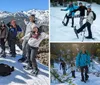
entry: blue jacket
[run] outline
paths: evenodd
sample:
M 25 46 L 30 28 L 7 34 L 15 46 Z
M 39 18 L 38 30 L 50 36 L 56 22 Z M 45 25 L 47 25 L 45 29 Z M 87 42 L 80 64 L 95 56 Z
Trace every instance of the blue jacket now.
M 90 58 L 89 54 L 85 53 L 87 54 L 82 54 L 81 52 L 79 53 L 78 54 L 76 58 L 76 66 L 78 67 L 87 66 L 85 65 L 90 65 Z
M 72 17 L 73 16 L 75 15 L 75 12 L 71 12 L 73 11 L 79 8 L 78 7 L 78 6 L 73 5 L 73 6 L 67 8 L 63 11 L 68 11 L 69 9 L 69 15 L 70 13 Z

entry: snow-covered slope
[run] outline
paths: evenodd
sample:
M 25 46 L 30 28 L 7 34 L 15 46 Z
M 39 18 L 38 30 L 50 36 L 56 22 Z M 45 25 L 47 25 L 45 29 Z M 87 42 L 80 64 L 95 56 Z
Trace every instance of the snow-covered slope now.
M 89 74 L 89 79 L 86 83 L 82 82 L 81 81 L 81 73 L 76 71 L 75 73 L 76 77 L 77 78 L 72 78 L 70 73 L 70 75 L 68 75 L 72 81 L 72 84 L 66 83 L 68 82 L 63 83 L 59 83 L 56 79 L 54 80 L 52 80 L 51 85 L 73 85 L 71 84 L 78 85 L 99 85 L 100 83 L 100 77 L 98 77 L 94 74 L 92 73 L 95 72 L 97 73 L 100 72 L 100 64 L 98 63 L 94 60 L 93 59 L 93 64 L 94 70 L 93 68 L 91 72 L 90 68 L 91 70 L 91 66 L 89 69 L 90 73 Z M 58 63 L 54 63 L 54 68 L 58 71 L 59 75 L 62 75 L 63 71 L 62 73 L 62 68 L 60 71 L 60 65 Z M 70 69 L 65 72 L 69 73 L 72 72 L 70 70 Z M 66 75 L 65 77 L 67 77 Z
M 77 39 L 76 34 L 75 36 L 74 30 L 71 26 L 71 19 L 69 22 L 68 26 L 64 26 L 62 23 L 62 21 L 66 13 L 69 13 L 65 11 L 66 12 L 60 11 L 60 10 L 65 7 L 51 7 L 50 10 L 50 37 L 51 39 L 49 40 L 54 41 L 74 41 L 78 42 L 76 41 L 81 42 L 83 39 L 83 37 L 80 32 L 79 37 L 79 39 Z M 96 19 L 92 25 L 91 31 L 92 29 L 93 37 L 96 39 L 94 40 L 84 39 L 84 41 L 87 41 L 85 42 L 89 41 L 93 42 L 96 41 L 100 41 L 100 24 L 99 26 L 100 18 L 100 13 L 99 8 L 100 10 L 100 5 L 94 3 L 93 5 L 92 3 L 92 9 L 96 14 L 97 18 L 96 16 Z M 75 21 L 75 25 L 77 28 L 78 30 L 79 26 L 79 18 L 75 18 L 74 21 Z M 85 33 L 85 36 L 87 36 L 88 32 L 87 34 L 87 30 Z M 85 23 L 85 20 L 84 21 Z
M 14 58 L 9 57 L 9 55 L 7 54 L 8 56 L 5 58 L 0 58 L 0 63 L 4 63 L 10 65 L 10 66 L 14 66 L 15 67 L 15 71 L 11 73 L 13 74 L 10 75 L 5 77 L 1 77 L 0 75 L 0 85 L 49 85 L 49 71 L 48 67 L 40 63 L 39 64 L 39 60 L 38 62 L 37 60 L 39 68 L 40 71 L 38 76 L 36 77 L 30 75 L 31 70 L 27 71 L 26 72 L 23 68 L 23 65 L 27 65 L 24 63 L 23 64 L 18 62 L 18 58 L 19 60 L 22 56 L 20 55 L 22 55 L 22 51 L 16 46 L 17 51 L 16 49 L 17 56 Z M 7 48 L 6 53 L 8 53 L 9 53 L 9 51 Z

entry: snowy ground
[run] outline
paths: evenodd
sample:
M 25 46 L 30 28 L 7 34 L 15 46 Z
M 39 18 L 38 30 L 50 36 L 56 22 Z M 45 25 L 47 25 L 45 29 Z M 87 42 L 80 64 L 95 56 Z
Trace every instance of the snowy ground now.
M 23 65 L 25 65 L 25 63 L 21 64 L 23 63 L 19 63 L 17 60 L 22 57 L 21 56 L 20 54 L 23 52 L 19 51 L 16 53 L 18 53 L 16 57 L 17 58 L 12 58 L 7 56 L 6 58 L 0 58 L 0 63 L 4 63 L 10 65 L 10 66 L 14 66 L 15 67 L 15 71 L 13 72 L 12 73 L 12 74 L 6 77 L 0 77 L 0 85 L 49 85 L 49 74 L 48 67 L 45 66 L 39 63 L 39 61 L 37 61 L 38 63 L 39 68 L 40 72 L 38 76 L 36 77 L 34 77 L 29 74 L 31 70 L 27 71 L 26 72 L 23 68 Z M 9 50 L 6 50 L 7 54 Z
M 100 85 L 100 77 L 98 77 L 94 75 L 91 73 L 89 73 L 89 79 L 86 83 L 82 82 L 81 81 L 81 73 L 79 72 L 75 72 L 76 78 L 71 78 L 73 83 L 73 84 L 78 85 Z M 94 68 L 94 70 L 92 69 L 93 72 L 100 72 L 100 64 L 98 63 L 94 60 L 93 62 Z M 67 83 L 58 83 L 58 82 L 54 80 L 51 84 L 52 85 L 70 85 L 66 82 Z M 62 69 L 61 71 L 59 66 L 61 66 L 57 63 L 55 63 L 54 66 L 55 69 L 58 69 L 58 73 L 61 74 L 62 74 Z M 68 73 L 71 71 L 66 71 Z M 71 76 L 70 74 L 69 76 Z
M 83 37 L 80 32 L 79 37 L 81 38 L 77 39 L 77 38 L 72 27 L 71 26 L 71 19 L 69 22 L 68 26 L 63 26 L 62 21 L 66 13 L 69 13 L 65 11 L 66 12 L 60 11 L 60 10 L 65 7 L 51 7 L 50 10 L 50 40 L 53 41 L 60 41 L 58 42 L 63 41 L 69 41 L 70 42 L 75 41 L 79 42 L 83 40 Z M 95 40 L 88 39 L 84 39 L 84 42 L 88 41 L 92 42 L 99 41 L 100 39 L 100 24 L 99 26 L 100 22 L 99 24 L 100 20 L 100 13 L 99 8 L 100 10 L 100 5 L 98 5 L 94 3 L 93 5 L 92 3 L 92 10 L 95 12 L 97 17 L 96 18 L 96 19 L 92 25 L 93 38 L 95 38 Z M 79 26 L 79 18 L 75 18 L 74 22 L 75 20 L 75 27 L 76 25 L 78 30 Z M 85 36 L 87 36 L 87 32 L 86 31 Z M 75 14 L 80 14 L 78 12 Z M 85 20 L 84 21 L 85 23 Z

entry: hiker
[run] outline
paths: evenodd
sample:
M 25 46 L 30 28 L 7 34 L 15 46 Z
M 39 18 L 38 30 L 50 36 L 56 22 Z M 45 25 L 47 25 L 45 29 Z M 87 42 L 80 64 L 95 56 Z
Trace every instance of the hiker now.
M 74 3 L 70 2 L 69 1 L 69 6 L 65 9 L 61 9 L 61 11 L 68 11 L 69 9 L 69 14 L 66 14 L 63 21 L 61 22 L 65 25 L 63 26 L 67 26 L 70 18 L 71 20 L 72 18 L 72 26 L 70 27 L 74 27 L 74 16 L 75 12 L 72 12 L 73 10 L 78 8 L 79 7 L 72 4 Z M 67 19 L 66 23 L 64 23 L 65 17 Z
M 80 27 L 82 27 L 85 14 L 85 10 L 86 10 L 88 9 L 84 6 L 83 5 L 80 1 L 78 9 L 73 10 L 72 12 L 80 11 L 80 15 L 77 15 L 77 17 L 80 17 L 80 23 L 79 21 Z
M 82 27 L 78 29 L 77 30 L 75 26 L 74 30 L 78 38 L 78 34 L 83 31 L 83 29 L 87 27 L 88 32 L 88 36 L 84 38 L 90 39 L 94 38 L 92 37 L 91 26 L 93 23 L 95 17 L 91 8 L 89 7 L 88 6 L 87 12 L 86 23 L 82 25 Z
M 71 69 L 72 77 L 75 78 L 76 78 L 75 73 L 76 67 L 75 69 L 75 64 L 73 63 L 71 63 Z
M 28 52 L 27 53 L 28 65 L 27 65 L 23 68 L 27 70 L 31 69 L 32 69 L 32 70 L 31 74 L 35 76 L 37 75 L 39 71 L 38 68 L 36 60 L 36 58 L 38 51 L 39 46 L 42 41 L 43 40 L 50 37 L 49 36 L 49 35 L 43 32 L 41 32 L 41 26 L 40 28 L 37 26 L 35 24 L 35 27 L 33 23 L 32 28 L 33 28 L 31 32 L 30 32 L 22 38 L 22 40 L 27 39 L 28 39 L 27 50 Z
M 35 22 L 35 15 L 31 15 L 29 18 L 30 21 L 28 23 L 28 20 L 27 22 L 25 18 L 24 22 L 26 26 L 25 35 L 23 36 L 25 36 L 32 31 L 33 28 L 31 27 L 36 25 Z M 20 62 L 24 62 L 27 58 L 26 56 L 27 50 L 27 45 L 28 39 L 25 38 L 23 41 L 22 46 L 23 50 L 23 54 L 21 59 L 17 60 Z
M 59 60 L 61 61 L 60 66 L 60 70 L 62 67 L 63 73 L 63 75 L 66 75 L 66 64 L 64 60 Z
M 9 30 L 8 30 L 8 38 L 7 39 L 8 39 L 8 44 L 10 48 L 10 54 L 11 54 L 11 57 L 16 57 L 16 49 L 15 49 L 15 44 L 16 44 L 16 42 L 19 42 L 17 41 L 17 33 L 22 31 L 22 30 L 18 25 L 16 25 L 16 21 L 15 20 L 12 20 L 9 24 L 7 24 L 9 26 Z M 21 45 L 19 46 L 21 50 L 22 48 Z M 19 44 L 18 44 L 19 45 Z
M 90 65 L 90 57 L 88 53 L 84 47 L 82 47 L 80 52 L 78 54 L 76 58 L 76 65 L 79 69 L 80 67 L 81 73 L 81 80 L 82 82 L 86 82 L 87 81 L 89 77 L 88 72 L 88 65 Z
M 0 54 L 2 54 L 1 58 L 2 57 L 6 57 L 5 49 L 5 45 L 7 38 L 8 33 L 8 29 L 3 21 L 2 23 L 1 21 L 0 30 L 0 40 L 1 48 L 2 50 Z

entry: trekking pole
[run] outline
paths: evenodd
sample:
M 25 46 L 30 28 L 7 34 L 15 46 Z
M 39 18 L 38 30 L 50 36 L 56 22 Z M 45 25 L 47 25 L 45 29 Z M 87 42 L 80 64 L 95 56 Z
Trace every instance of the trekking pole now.
M 82 43 L 84 41 L 85 33 L 86 29 L 84 29 L 83 34 Z

